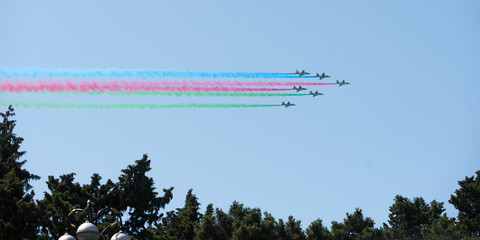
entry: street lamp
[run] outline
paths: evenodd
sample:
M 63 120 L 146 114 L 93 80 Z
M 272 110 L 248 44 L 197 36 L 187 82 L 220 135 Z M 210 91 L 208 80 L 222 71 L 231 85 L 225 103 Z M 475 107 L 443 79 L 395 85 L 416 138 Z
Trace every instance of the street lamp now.
M 65 234 L 58 239 L 59 240 L 98 240 L 100 236 L 106 240 L 106 237 L 102 234 L 109 228 L 115 226 L 119 222 L 115 222 L 106 227 L 101 233 L 95 224 L 99 217 L 109 212 L 112 212 L 114 217 L 118 218 L 120 221 L 120 225 L 122 224 L 121 215 L 119 211 L 114 208 L 104 208 L 100 210 L 95 214 L 90 204 L 90 200 L 88 200 L 86 210 L 82 209 L 73 209 L 68 215 L 68 222 L 70 222 L 70 217 L 79 212 L 83 212 L 86 216 L 86 221 L 80 225 L 77 229 L 76 234 L 77 238 L 73 237 L 74 236 L 68 234 L 68 226 Z M 129 236 L 120 230 L 120 231 L 112 236 L 111 240 L 130 240 Z

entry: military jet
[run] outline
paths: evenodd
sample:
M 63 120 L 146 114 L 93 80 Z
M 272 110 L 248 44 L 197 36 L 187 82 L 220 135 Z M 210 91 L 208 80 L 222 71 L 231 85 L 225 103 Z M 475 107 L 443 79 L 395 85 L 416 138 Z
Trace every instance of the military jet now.
M 314 97 L 319 95 L 323 95 L 324 94 L 317 92 L 319 91 L 314 92 L 310 91 L 309 95 L 312 95 Z
M 306 75 L 310 75 L 310 73 L 309 73 L 304 70 L 303 69 L 300 73 L 297 69 L 296 71 L 296 75 L 297 74 L 300 76 Z
M 319 75 L 317 72 L 316 77 L 319 77 L 319 80 L 321 80 L 325 78 L 330 78 L 330 76 L 325 74 L 326 73 L 322 73 L 322 75 Z
M 341 82 L 337 80 L 336 83 L 336 84 L 340 84 L 338 85 L 340 86 L 351 84 L 349 82 L 345 82 L 345 80 L 344 80 Z
M 308 89 L 304 88 L 300 85 L 298 88 L 295 86 L 292 88 L 298 92 L 303 90 L 307 90 Z
M 282 106 L 285 106 L 285 108 L 292 106 L 294 106 L 296 105 L 289 102 L 286 103 L 282 102 Z

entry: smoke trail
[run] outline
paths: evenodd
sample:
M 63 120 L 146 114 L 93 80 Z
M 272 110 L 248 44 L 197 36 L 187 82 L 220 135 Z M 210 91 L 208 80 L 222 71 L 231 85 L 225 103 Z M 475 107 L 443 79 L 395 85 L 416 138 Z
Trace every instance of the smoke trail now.
M 83 91 L 97 90 L 102 91 L 183 91 L 237 91 L 241 92 L 254 91 L 276 91 L 293 90 L 291 89 L 277 89 L 255 88 L 244 88 L 247 86 L 253 86 L 257 87 L 264 86 L 274 86 L 311 85 L 315 86 L 324 85 L 336 85 L 336 83 L 320 83 L 298 82 L 292 82 L 254 81 L 250 82 L 232 81 L 134 81 L 123 81 L 119 80 L 111 81 L 67 81 L 65 82 L 40 81 L 38 82 L 12 82 L 6 81 L 0 82 L 0 91 Z
M 183 92 L 177 91 L 172 92 L 170 91 L 127 91 L 123 90 L 119 91 L 110 91 L 90 90 L 88 91 L 54 91 L 55 93 L 72 94 L 83 94 L 87 93 L 91 95 L 95 95 L 106 94 L 116 96 L 127 96 L 142 95 L 165 96 L 175 96 L 179 97 L 183 96 L 192 97 L 253 97 L 283 97 L 306 96 L 310 94 L 285 93 L 265 92 L 211 92 L 191 91 L 187 91 Z M 50 93 L 51 91 L 42 90 L 40 91 L 29 91 L 25 90 L 21 92 L 38 93 Z M 0 91 L 0 94 L 6 92 L 4 91 Z
M 160 108 L 247 108 L 270 107 L 277 107 L 282 105 L 276 104 L 231 104 L 209 103 L 178 103 L 164 104 L 142 103 L 71 103 L 63 102 L 65 103 L 47 102 L 36 102 L 14 101 L 7 102 L 3 101 L 0 101 L 0 106 L 8 106 L 10 105 L 28 107 L 34 107 L 39 108 L 43 107 L 52 108 L 102 108 L 106 109 L 117 108 L 140 108 L 142 109 L 147 108 L 151 109 Z
M 181 92 L 177 91 L 173 92 L 165 91 L 132 91 L 134 92 L 126 91 L 119 91 L 115 92 L 104 92 L 112 95 L 147 95 L 170 96 L 175 96 L 179 97 L 184 96 L 191 97 L 189 96 L 200 97 L 204 96 L 211 97 L 286 97 L 301 96 L 310 95 L 308 94 L 284 93 L 262 92 L 211 92 L 189 91 Z M 102 92 L 98 91 L 95 93 L 98 94 Z
M 123 91 L 121 90 L 129 91 L 200 91 L 204 92 L 215 91 L 250 92 L 257 91 L 287 91 L 293 89 L 273 88 L 258 88 L 236 87 L 212 86 L 190 86 L 186 85 L 172 86 L 167 86 L 152 84 L 152 82 L 130 81 L 117 81 L 107 82 L 85 81 L 76 82 L 68 81 L 64 83 L 58 81 L 56 82 L 14 82 L 4 81 L 0 83 L 0 91 L 8 91 L 12 92 L 29 91 L 81 91 L 86 92 L 91 90 L 108 91 Z
M 211 78 L 309 78 L 315 76 L 304 76 L 300 77 L 290 73 L 264 72 L 246 72 L 224 71 L 198 71 L 164 70 L 136 69 L 59 69 L 37 68 L 0 68 L 0 76 L 13 77 L 65 77 L 94 78 L 104 77 L 107 78 L 118 78 L 122 77 L 129 78 L 157 78 L 164 77 Z

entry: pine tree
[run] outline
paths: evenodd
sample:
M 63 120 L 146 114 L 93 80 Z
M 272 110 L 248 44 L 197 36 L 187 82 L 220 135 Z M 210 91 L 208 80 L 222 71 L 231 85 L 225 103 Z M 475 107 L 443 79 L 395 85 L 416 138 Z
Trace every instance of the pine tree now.
M 307 236 L 307 240 L 328 240 L 329 238 L 329 232 L 327 228 L 328 227 L 323 226 L 322 221 L 321 219 L 316 219 L 318 220 L 313 221 L 310 225 L 306 230 Z
M 413 201 L 407 198 L 397 195 L 395 198 L 395 202 L 390 208 L 389 220 L 388 221 L 391 226 L 393 236 L 397 239 L 418 239 L 423 240 L 424 238 L 420 230 L 429 226 L 439 219 L 440 219 L 441 215 L 445 210 L 443 207 L 443 202 L 436 202 L 435 200 L 428 204 L 420 197 L 413 198 Z
M 218 235 L 216 240 L 230 240 L 232 236 L 233 228 L 233 218 L 227 213 L 222 210 L 217 208 L 215 211 L 215 216 L 217 224 L 217 231 Z
M 480 237 L 480 171 L 476 171 L 476 178 L 473 176 L 467 177 L 463 180 L 458 182 L 460 188 L 456 190 L 454 195 L 451 195 L 449 202 L 459 211 L 458 216 L 458 225 L 461 232 L 467 237 Z
M 195 230 L 195 238 L 193 239 L 200 240 L 214 240 L 218 239 L 217 236 L 216 220 L 215 219 L 213 205 L 209 204 L 206 209 L 205 213 L 201 219 L 199 224 L 197 228 Z
M 289 216 L 286 225 L 286 233 L 288 238 L 286 239 L 297 240 L 305 240 L 306 238 L 306 236 L 301 227 L 301 221 L 299 220 L 295 220 L 293 216 Z
M 113 184 L 109 179 L 105 185 L 100 184 L 101 177 L 95 173 L 91 178 L 91 183 L 86 185 L 81 186 L 79 182 L 74 182 L 75 172 L 69 174 L 61 175 L 58 179 L 53 176 L 48 176 L 47 186 L 51 193 L 45 192 L 43 200 L 37 201 L 41 212 L 39 220 L 41 233 L 41 239 L 49 239 L 49 237 L 58 238 L 65 233 L 66 229 L 69 234 L 74 235 L 75 231 L 69 224 L 73 224 L 77 227 L 86 220 L 84 215 L 80 214 L 68 217 L 70 211 L 77 208 L 82 209 L 86 206 L 87 200 L 91 200 L 91 204 L 95 211 L 107 207 L 111 207 L 111 191 Z M 108 232 L 112 234 L 113 230 Z
M 123 174 L 118 178 L 119 180 L 112 191 L 111 201 L 111 206 L 115 206 L 118 210 L 127 211 L 130 218 L 124 222 L 124 229 L 130 236 L 134 236 L 140 239 L 153 239 L 153 233 L 151 226 L 158 224 L 162 216 L 160 212 L 170 201 L 173 196 L 173 187 L 167 189 L 163 189 L 164 195 L 159 197 L 155 189 L 153 179 L 147 176 L 146 173 L 151 170 L 150 161 L 145 153 L 141 159 L 136 161 L 134 165 L 128 165 L 127 168 L 122 170 Z
M 203 216 L 199 212 L 199 208 L 200 204 L 196 196 L 192 193 L 193 189 L 190 189 L 187 194 L 185 200 L 185 204 L 183 208 L 179 208 L 175 211 L 171 211 L 167 212 L 166 216 L 162 220 L 162 224 L 157 224 L 157 228 L 156 233 L 159 239 L 166 240 L 174 239 L 177 240 L 193 240 L 195 236 L 195 229 L 198 229 L 201 217 Z
M 26 161 L 21 159 L 26 152 L 20 150 L 20 145 L 24 139 L 15 135 L 14 130 L 17 121 L 9 119 L 15 115 L 13 107 L 9 106 L 8 110 L 4 113 L 0 113 L 3 119 L 0 125 L 0 219 L 0 239 L 35 239 L 37 226 L 38 208 L 33 200 L 34 193 L 29 182 L 31 180 L 38 180 L 39 176 L 33 174 L 22 168 Z

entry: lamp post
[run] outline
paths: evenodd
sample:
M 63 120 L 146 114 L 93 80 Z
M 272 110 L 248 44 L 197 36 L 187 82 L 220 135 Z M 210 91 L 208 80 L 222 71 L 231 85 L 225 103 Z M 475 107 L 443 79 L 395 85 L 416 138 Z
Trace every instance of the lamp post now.
M 86 221 L 80 225 L 77 229 L 76 234 L 76 238 L 68 233 L 68 227 L 67 225 L 66 233 L 57 240 L 98 240 L 100 236 L 106 240 L 106 238 L 103 234 L 107 229 L 113 227 L 119 223 L 116 221 L 105 228 L 100 233 L 96 225 L 98 218 L 112 211 L 114 217 L 119 219 L 120 223 L 120 227 L 122 225 L 121 214 L 114 208 L 104 208 L 100 210 L 96 213 L 93 212 L 93 209 L 90 204 L 90 200 L 88 200 L 86 210 L 82 209 L 73 209 L 68 215 L 68 223 L 70 223 L 70 219 L 75 213 L 80 212 L 84 213 L 86 216 Z M 112 236 L 111 240 L 131 240 L 129 236 L 120 230 L 120 231 Z

